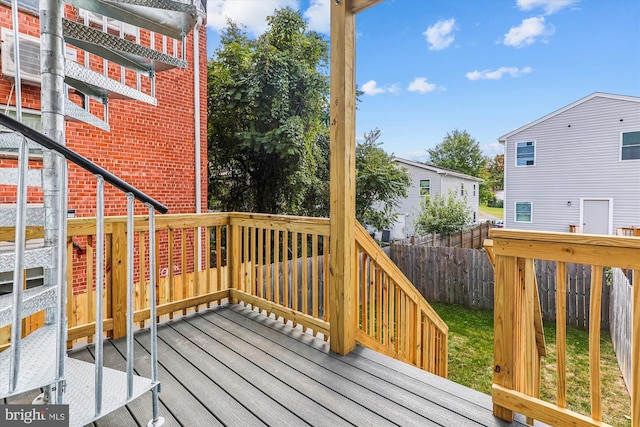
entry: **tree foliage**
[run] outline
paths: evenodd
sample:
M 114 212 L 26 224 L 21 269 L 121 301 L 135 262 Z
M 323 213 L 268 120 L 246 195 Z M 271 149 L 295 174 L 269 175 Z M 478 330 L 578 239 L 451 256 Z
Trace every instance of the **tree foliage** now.
M 326 70 L 328 55 L 327 43 L 316 33 L 307 31 L 306 24 L 298 12 L 288 9 L 279 9 L 268 20 L 270 29 L 256 40 L 248 38 L 243 29 L 231 21 L 221 35 L 221 43 L 208 67 L 208 137 L 211 205 L 220 209 L 279 213 L 310 214 L 306 211 L 319 204 L 313 200 L 325 197 L 322 190 L 322 174 L 319 170 L 327 167 L 322 145 L 328 146 L 328 133 L 326 121 L 328 85 Z
M 410 177 L 406 170 L 393 161 L 393 156 L 388 154 L 380 147 L 382 142 L 378 142 L 381 132 L 377 129 L 364 134 L 365 141 L 356 145 L 356 217 L 363 225 L 369 225 L 378 230 L 387 229 L 395 220 L 396 216 L 394 211 L 401 199 L 407 197 L 407 188 L 410 183 Z
M 499 154 L 489 161 L 487 167 L 487 180 L 491 187 L 493 191 L 498 191 L 504 189 L 504 154 Z
M 458 198 L 453 190 L 450 190 L 446 196 L 439 194 L 432 196 L 427 196 L 421 203 L 421 208 L 414 223 L 414 228 L 417 235 L 426 235 L 431 233 L 450 234 L 463 230 L 471 221 L 471 211 L 467 204 L 465 199 Z
M 427 150 L 432 164 L 464 173 L 473 176 L 482 178 L 487 163 L 487 159 L 482 153 L 478 142 L 466 131 L 460 131 L 456 129 L 448 133 L 441 143 L 432 149 Z

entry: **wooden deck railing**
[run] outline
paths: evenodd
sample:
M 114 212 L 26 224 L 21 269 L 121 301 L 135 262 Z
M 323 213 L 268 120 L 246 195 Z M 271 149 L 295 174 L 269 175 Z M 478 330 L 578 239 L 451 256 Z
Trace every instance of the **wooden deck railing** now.
M 155 257 L 157 269 L 157 314 L 161 319 L 224 300 L 247 304 L 284 319 L 329 339 L 329 219 L 242 213 L 213 213 L 209 214 L 164 215 L 156 217 L 156 251 L 151 255 L 140 242 L 148 241 L 148 216 L 136 216 L 134 223 L 134 321 L 143 327 L 149 319 L 148 268 L 150 255 Z M 358 223 L 356 243 L 360 273 L 356 285 L 360 290 L 360 313 L 357 342 L 442 376 L 447 375 L 447 327 L 411 283 Z M 77 340 L 92 340 L 95 332 L 95 218 L 74 218 L 68 220 L 67 275 L 69 282 L 67 300 L 68 346 Z M 110 337 L 118 338 L 125 334 L 127 251 L 126 217 L 107 217 L 105 221 L 105 330 Z M 44 322 L 40 312 L 31 318 L 25 331 L 34 330 Z M 28 229 L 29 238 L 42 237 L 42 227 Z M 13 239 L 12 229 L 0 231 L 0 239 Z
M 363 345 L 446 378 L 448 366 L 448 327 L 396 265 L 387 256 L 361 225 L 356 225 L 356 248 L 358 264 L 358 328 L 356 332 L 356 340 Z
M 314 335 L 321 332 L 327 340 L 329 336 L 328 301 L 329 251 L 329 220 L 324 218 L 310 218 L 256 214 L 233 213 L 230 218 L 232 255 L 231 259 L 233 288 L 231 292 L 232 298 L 291 321 L 296 325 L 301 324 L 303 329 L 312 328 Z
M 621 236 L 633 236 L 640 237 L 640 227 L 620 227 L 616 229 L 616 235 Z
M 600 319 L 603 267 L 616 267 L 633 270 L 632 360 L 640 360 L 640 239 L 632 237 L 618 237 L 562 233 L 550 233 L 496 229 L 491 231 L 492 245 L 487 247 L 495 259 L 494 356 L 494 378 L 493 390 L 494 414 L 508 421 L 512 420 L 515 412 L 551 425 L 562 426 L 602 426 L 603 409 L 601 403 L 602 389 L 600 367 Z M 589 353 L 591 406 L 589 414 L 580 414 L 567 409 L 567 372 L 572 372 L 572 367 L 566 365 L 566 263 L 587 264 L 593 268 L 590 300 Z M 557 386 L 555 403 L 539 399 L 540 369 L 535 323 L 537 290 L 534 265 L 534 259 L 557 261 L 556 320 Z M 634 427 L 640 425 L 640 371 L 632 367 L 631 423 Z

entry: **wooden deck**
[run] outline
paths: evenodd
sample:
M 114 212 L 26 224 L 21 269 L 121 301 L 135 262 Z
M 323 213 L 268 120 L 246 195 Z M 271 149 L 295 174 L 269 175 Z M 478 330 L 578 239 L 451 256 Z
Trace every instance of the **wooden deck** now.
M 490 397 L 365 348 L 359 347 L 346 357 L 330 353 L 328 343 L 243 306 L 227 304 L 161 324 L 158 332 L 161 413 L 166 419 L 166 426 L 300 426 L 304 425 L 325 426 L 359 425 L 366 426 L 398 425 L 403 426 L 524 426 L 524 418 L 510 424 L 493 417 Z M 96 422 L 96 426 L 128 426 L 145 425 L 151 417 L 151 394 L 147 393 L 136 401 Z M 136 336 L 136 367 L 138 374 L 149 376 L 149 333 L 141 330 Z M 124 370 L 125 341 L 105 341 L 104 365 Z M 91 361 L 93 347 L 89 347 L 71 352 L 70 356 Z

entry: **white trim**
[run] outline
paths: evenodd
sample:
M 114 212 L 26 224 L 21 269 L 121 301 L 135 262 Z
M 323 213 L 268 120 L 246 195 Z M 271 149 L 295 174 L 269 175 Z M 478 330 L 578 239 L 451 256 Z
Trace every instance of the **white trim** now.
M 513 201 L 514 213 L 513 215 L 514 223 L 533 223 L 533 202 L 531 201 L 524 201 L 520 200 L 522 201 Z M 521 204 L 526 203 L 530 204 L 530 221 L 518 221 L 517 218 L 517 209 L 516 204 L 518 204 L 519 203 Z
M 504 144 L 508 138 L 535 125 L 555 116 L 587 101 L 597 97 L 640 103 L 640 97 L 622 95 L 618 95 L 598 92 L 592 94 L 587 96 L 564 107 L 516 129 L 498 138 L 498 142 Z
M 584 220 L 583 216 L 584 212 L 584 201 L 608 201 L 609 205 L 609 213 L 608 235 L 613 235 L 613 198 L 593 197 L 584 197 L 580 199 L 580 226 L 584 233 Z
M 619 153 L 619 161 L 621 162 L 636 161 L 640 160 L 640 158 L 634 159 L 622 159 L 622 152 L 623 144 L 622 146 L 623 140 L 623 136 L 625 133 L 629 133 L 640 132 L 640 130 L 636 130 L 638 131 L 622 131 L 620 132 L 619 145 L 620 148 Z
M 537 165 L 536 159 L 537 160 L 536 154 L 537 150 L 537 140 L 529 140 L 527 141 L 519 141 L 515 142 L 515 154 L 514 158 L 515 164 L 514 162 L 515 167 L 533 167 Z M 528 143 L 532 143 L 533 145 L 533 165 L 519 165 L 517 164 L 518 160 L 518 144 L 525 144 Z
M 408 160 L 402 158 L 394 157 L 393 161 L 415 167 L 435 172 L 442 175 L 449 176 L 453 176 L 471 181 L 479 182 L 483 182 L 483 179 L 472 176 L 456 171 L 440 167 L 430 164 Z

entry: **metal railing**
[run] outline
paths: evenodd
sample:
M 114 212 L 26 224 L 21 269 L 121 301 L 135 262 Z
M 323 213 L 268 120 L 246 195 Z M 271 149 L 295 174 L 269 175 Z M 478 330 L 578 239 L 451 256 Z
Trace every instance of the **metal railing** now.
M 16 206 L 14 283 L 13 288 L 13 316 L 10 351 L 10 374 L 8 391 L 11 395 L 19 390 L 19 381 L 21 370 L 21 356 L 22 340 L 23 293 L 25 238 L 27 229 L 25 220 L 27 203 L 28 139 L 76 164 L 96 176 L 96 204 L 95 233 L 96 237 L 95 298 L 95 337 L 94 414 L 91 421 L 116 408 L 104 409 L 104 392 L 103 340 L 104 328 L 104 309 L 105 243 L 104 190 L 105 182 L 123 191 L 127 198 L 127 223 L 129 227 L 129 239 L 134 238 L 133 224 L 134 198 L 148 206 L 149 248 L 155 248 L 155 211 L 166 213 L 167 207 L 116 176 L 70 149 L 61 145 L 44 135 L 5 115 L 0 113 L 0 124 L 22 136 L 18 156 L 18 186 Z M 64 318 L 67 288 L 66 265 L 58 267 L 59 284 L 45 284 L 58 287 L 56 307 L 49 318 L 59 325 L 56 332 L 57 360 L 54 393 L 47 397 L 55 403 L 64 403 L 65 359 L 65 346 L 67 330 Z M 133 298 L 133 251 L 127 254 L 126 312 L 127 324 L 127 353 L 126 358 L 127 394 L 123 404 L 135 399 L 134 393 Z M 160 423 L 158 400 L 157 337 L 156 322 L 152 320 L 150 325 L 151 341 L 151 389 L 153 393 L 153 423 Z M 58 209 L 58 228 L 65 234 L 58 239 L 59 253 L 64 254 L 66 250 L 66 209 Z M 156 301 L 156 274 L 155 257 L 149 257 L 149 294 L 151 301 Z M 150 318 L 156 320 L 156 304 L 150 304 Z M 62 175 L 66 184 L 66 163 Z M 72 423 L 78 422 L 72 414 Z M 64 262 L 66 257 L 62 256 L 58 258 Z M 66 199 L 60 203 L 66 205 Z

